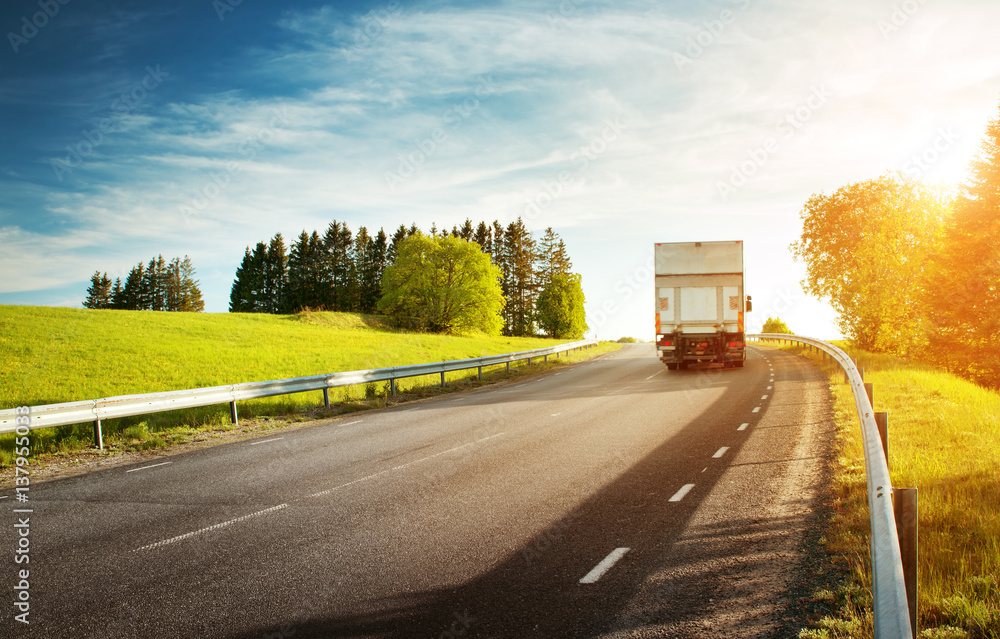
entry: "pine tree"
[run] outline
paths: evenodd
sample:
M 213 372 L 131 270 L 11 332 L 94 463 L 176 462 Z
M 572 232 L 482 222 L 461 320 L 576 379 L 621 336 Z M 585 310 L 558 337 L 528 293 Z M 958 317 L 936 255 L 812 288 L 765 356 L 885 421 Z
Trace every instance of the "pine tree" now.
M 467 218 L 461 228 L 459 228 L 457 236 L 466 241 L 472 241 L 474 238 L 474 230 L 471 219 Z
M 398 254 L 398 246 L 409 234 L 405 225 L 401 224 L 393 234 L 388 248 L 387 259 L 390 264 L 395 261 Z
M 236 274 L 231 290 L 229 308 L 229 312 L 238 313 L 256 312 L 253 296 L 253 287 L 252 283 L 254 267 L 254 260 L 249 247 L 247 247 L 242 261 L 237 269 Z
M 106 309 L 111 308 L 111 282 L 106 272 L 102 274 L 96 270 L 94 274 L 91 278 L 91 285 L 87 290 L 87 297 L 83 304 L 85 308 L 92 309 Z
M 277 233 L 271 240 L 267 248 L 263 271 L 262 307 L 263 311 L 271 314 L 283 312 L 285 305 L 285 285 L 287 277 L 288 263 L 285 244 L 281 233 Z
M 322 242 L 328 266 L 323 280 L 325 291 L 326 309 L 338 311 L 352 311 L 356 304 L 356 273 L 353 236 L 352 232 L 346 223 L 341 223 L 334 220 L 328 227 Z
M 145 279 L 145 270 L 142 261 L 130 270 L 125 282 L 123 294 L 124 300 L 124 308 L 130 310 L 146 310 L 145 299 L 143 288 Z
M 504 238 L 504 254 L 509 270 L 509 276 L 504 294 L 507 301 L 505 312 L 506 328 L 507 334 L 515 336 L 532 336 L 535 332 L 534 307 L 538 292 L 538 282 L 535 270 L 537 255 L 536 243 L 525 226 L 520 216 L 517 221 L 508 225 Z
M 492 255 L 491 229 L 485 222 L 480 222 L 474 235 L 473 240 L 480 245 L 480 246 L 485 253 Z
M 194 279 L 195 271 L 190 257 L 185 255 L 183 260 L 176 260 L 178 264 L 177 276 L 179 287 L 177 299 L 177 306 L 174 310 L 182 312 L 204 312 L 204 303 L 198 281 Z
M 116 277 L 111 293 L 111 308 L 116 309 L 125 309 L 125 298 L 123 285 L 120 277 Z

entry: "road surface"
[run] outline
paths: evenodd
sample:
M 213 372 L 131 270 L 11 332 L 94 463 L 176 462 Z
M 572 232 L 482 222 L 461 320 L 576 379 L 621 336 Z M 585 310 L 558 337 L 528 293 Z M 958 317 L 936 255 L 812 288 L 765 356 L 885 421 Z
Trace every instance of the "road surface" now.
M 552 637 L 692 637 L 787 636 L 799 627 L 803 592 L 832 426 L 825 380 L 806 361 L 770 348 L 754 348 L 744 369 L 670 372 L 656 359 L 651 345 L 633 345 L 595 360 L 513 383 L 318 423 L 311 427 L 31 486 L 29 505 L 15 503 L 13 490 L 0 491 L 6 519 L 1 542 L 9 557 L 0 580 L 11 603 L 17 595 L 15 516 L 30 517 L 30 626 L 17 623 L 9 603 L 0 622 L 0 635 L 7 637 Z

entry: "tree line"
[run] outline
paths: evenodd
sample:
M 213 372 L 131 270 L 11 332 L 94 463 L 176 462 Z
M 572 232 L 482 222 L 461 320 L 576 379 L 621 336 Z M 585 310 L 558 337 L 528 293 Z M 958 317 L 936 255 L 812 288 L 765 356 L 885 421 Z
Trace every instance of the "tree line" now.
M 346 223 L 333 220 L 323 234 L 303 231 L 288 249 L 281 234 L 246 250 L 232 286 L 229 310 L 235 312 L 293 313 L 306 308 L 348 312 L 376 313 L 385 294 L 384 279 L 386 271 L 399 258 L 403 241 L 417 235 L 432 239 L 452 238 L 475 244 L 498 270 L 494 273 L 503 299 L 499 313 L 501 332 L 506 335 L 525 336 L 544 331 L 549 334 L 564 332 L 564 325 L 582 335 L 583 298 L 578 276 L 571 273 L 572 265 L 565 243 L 551 227 L 537 240 L 520 218 L 504 227 L 499 221 L 475 224 L 469 219 L 449 232 L 439 231 L 434 224 L 425 236 L 416 225 L 400 225 L 390 238 L 382 228 L 373 235 L 362 225 L 355 235 Z M 579 304 L 578 312 L 553 310 L 556 304 Z M 427 255 L 439 250 L 429 244 L 422 248 Z M 445 247 L 455 255 L 459 248 Z M 565 318 L 568 312 L 576 322 Z
M 198 281 L 194 279 L 195 271 L 189 256 L 174 258 L 168 263 L 161 254 L 144 265 L 141 261 L 131 269 L 124 283 L 118 278 L 112 283 L 106 272 L 94 271 L 83 306 L 92 309 L 113 309 L 200 312 L 205 309 Z
M 1000 258 L 1000 116 L 988 124 L 979 154 L 971 163 L 967 180 L 951 188 L 929 185 L 896 172 L 842 187 L 830 195 L 814 194 L 802 208 L 803 233 L 791 247 L 793 254 L 807 266 L 806 292 L 831 301 L 843 334 L 860 348 L 922 359 L 989 387 L 1000 386 Z

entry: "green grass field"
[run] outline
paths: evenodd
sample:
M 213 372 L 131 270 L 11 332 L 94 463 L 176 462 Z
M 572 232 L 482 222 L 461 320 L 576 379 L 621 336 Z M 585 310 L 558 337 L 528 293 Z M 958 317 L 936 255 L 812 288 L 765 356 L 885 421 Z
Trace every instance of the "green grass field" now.
M 376 317 L 355 314 L 318 312 L 293 315 L 179 313 L 12 306 L 0 306 L 0 409 L 130 394 L 214 386 L 232 383 L 278 379 L 344 371 L 469 358 L 550 346 L 557 342 L 548 339 L 414 334 L 385 328 Z M 226 427 L 229 406 L 223 405 L 104 422 L 105 443 L 111 450 L 160 446 L 184 440 L 201 427 Z M 84 424 L 37 430 L 33 434 L 33 454 L 66 452 L 91 446 L 91 425 Z M 288 415 L 315 407 L 322 402 L 319 391 L 240 403 L 240 417 Z M 331 389 L 331 401 L 344 404 L 375 400 L 385 395 L 384 385 Z M 410 392 L 439 383 L 439 376 L 399 380 L 400 392 Z M 10 464 L 12 436 L 0 436 L 0 468 Z M 448 381 L 463 380 L 475 371 L 448 373 Z
M 894 487 L 917 487 L 919 496 L 918 623 L 922 637 L 942 639 L 977 638 L 1000 639 L 1000 418 L 1000 393 L 985 389 L 957 377 L 922 364 L 846 348 L 865 370 L 865 380 L 874 384 L 875 410 L 889 412 L 889 469 Z M 816 595 L 827 600 L 838 612 L 821 621 L 818 628 L 803 632 L 802 638 L 871 638 L 869 532 L 862 441 L 853 396 L 838 367 L 822 365 L 831 375 L 831 387 L 839 430 L 834 489 L 834 514 L 826 540 L 832 559 L 848 577 L 836 587 Z

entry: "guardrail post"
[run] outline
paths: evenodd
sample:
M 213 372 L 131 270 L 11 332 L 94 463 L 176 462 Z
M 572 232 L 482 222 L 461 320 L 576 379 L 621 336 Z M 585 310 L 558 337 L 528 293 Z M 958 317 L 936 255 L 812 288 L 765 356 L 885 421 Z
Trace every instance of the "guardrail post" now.
M 888 412 L 875 412 L 874 416 L 883 448 L 886 463 L 888 467 L 888 441 L 887 437 L 888 433 Z
M 440 374 L 440 386 L 443 388 L 445 385 L 445 372 L 442 371 Z
M 527 360 L 527 366 L 530 366 L 531 364 L 531 357 L 528 357 Z
M 230 402 L 230 416 L 232 424 L 237 425 L 238 423 L 238 418 L 236 402 L 235 400 Z
M 896 525 L 904 578 L 904 582 L 906 593 L 913 639 L 917 638 L 917 597 L 918 593 L 917 572 L 918 550 L 918 488 L 894 488 L 892 493 L 893 511 Z
M 396 382 L 395 378 L 392 378 L 388 381 L 390 381 L 390 392 L 392 397 L 395 397 L 397 393 L 396 388 Z
M 874 387 L 873 383 L 867 383 L 867 381 L 864 385 L 866 394 L 868 398 L 870 406 L 874 409 L 874 405 L 873 396 L 874 392 L 873 387 Z
M 478 370 L 477 372 L 479 381 L 482 381 L 482 366 L 478 366 Z
M 93 423 L 94 446 L 100 450 L 103 450 L 103 441 L 101 423 L 101 419 L 95 419 Z
M 325 388 L 323 389 L 323 393 L 324 407 L 326 408 L 330 408 L 329 389 L 330 388 Z

